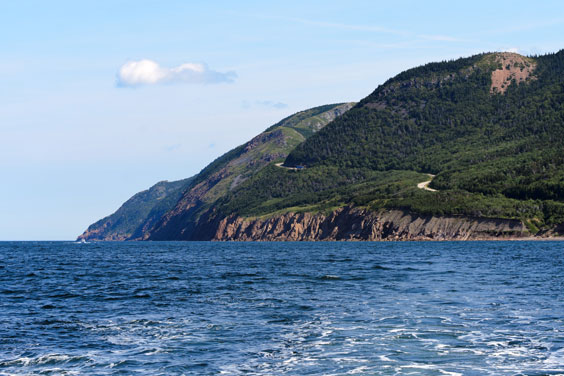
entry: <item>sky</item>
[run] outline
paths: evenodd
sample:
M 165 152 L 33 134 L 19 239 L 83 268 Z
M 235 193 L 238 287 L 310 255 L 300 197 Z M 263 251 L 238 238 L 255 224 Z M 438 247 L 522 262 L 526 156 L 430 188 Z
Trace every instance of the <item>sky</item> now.
M 389 78 L 416 65 L 492 51 L 512 51 L 524 54 L 552 53 L 564 48 L 564 1 L 480 1 L 464 2 L 442 1 L 262 1 L 86 1 L 0 1 L 0 240 L 74 240 L 88 225 L 116 210 L 127 198 L 161 180 L 177 180 L 194 175 L 215 158 L 246 141 L 288 115 L 317 105 L 360 100 Z

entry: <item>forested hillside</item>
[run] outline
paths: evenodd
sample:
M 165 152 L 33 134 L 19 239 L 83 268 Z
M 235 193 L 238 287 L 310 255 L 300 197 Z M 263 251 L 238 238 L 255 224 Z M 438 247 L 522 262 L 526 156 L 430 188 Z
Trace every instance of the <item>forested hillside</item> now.
M 188 229 L 198 223 L 200 216 L 218 200 L 237 187 L 270 163 L 283 160 L 293 148 L 352 107 L 355 103 L 341 103 L 321 106 L 298 112 L 276 123 L 248 142 L 233 149 L 216 159 L 194 177 L 177 182 L 162 182 L 145 191 L 136 194 L 120 207 L 115 213 L 94 223 L 78 238 L 89 240 L 136 240 L 145 239 L 150 236 L 175 239 L 181 233 L 190 236 Z
M 88 228 L 78 239 L 93 240 L 124 240 L 141 237 L 143 233 L 147 231 L 154 226 L 162 216 L 172 208 L 180 198 L 185 189 L 192 183 L 193 177 L 185 179 L 171 182 L 163 181 L 156 184 L 147 190 L 137 193 L 129 199 L 114 213 L 92 224 Z
M 317 230 L 326 239 L 383 239 L 389 236 L 399 239 L 458 239 L 528 235 L 551 236 L 564 233 L 564 50 L 554 54 L 527 57 L 512 53 L 488 53 L 446 62 L 432 63 L 406 71 L 387 81 L 356 105 L 349 103 L 316 107 L 293 115 L 272 126 L 245 144 L 235 148 L 211 163 L 186 185 L 176 201 L 158 220 L 151 216 L 150 225 L 132 233 L 128 239 L 173 240 L 248 239 L 316 239 Z M 392 223 L 379 223 L 387 217 Z M 122 217 L 119 223 L 132 222 Z
M 484 54 L 454 61 L 428 64 L 405 72 L 387 81 L 345 114 L 295 148 L 285 161 L 285 166 L 305 166 L 304 171 L 281 171 L 274 168 L 266 169 L 242 186 L 223 202 L 222 210 L 225 215 L 233 212 L 248 216 L 262 216 L 287 210 L 321 210 L 347 205 L 359 205 L 374 208 L 401 208 L 428 214 L 461 214 L 479 216 L 523 219 L 533 231 L 564 221 L 564 51 L 549 55 L 526 57 L 510 53 Z M 428 192 L 416 188 L 413 180 L 425 181 L 423 173 L 436 174 L 430 186 L 440 192 Z

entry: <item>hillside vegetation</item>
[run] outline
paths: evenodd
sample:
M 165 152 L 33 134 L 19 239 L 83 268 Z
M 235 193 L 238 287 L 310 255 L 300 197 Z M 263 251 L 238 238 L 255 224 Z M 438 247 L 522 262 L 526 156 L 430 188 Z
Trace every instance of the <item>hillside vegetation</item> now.
M 113 214 L 98 221 L 89 227 L 78 239 L 97 240 L 132 240 L 145 239 L 150 236 L 174 239 L 181 233 L 190 236 L 189 229 L 197 224 L 200 216 L 216 202 L 269 164 L 275 161 L 282 161 L 297 145 L 351 108 L 355 103 L 343 103 L 321 106 L 302 111 L 288 117 L 271 126 L 248 142 L 233 149 L 215 160 L 194 177 L 177 182 L 162 182 L 145 191 L 136 194 L 125 203 Z
M 222 214 L 236 213 L 247 216 L 266 216 L 283 211 L 318 210 L 346 205 L 360 205 L 375 209 L 398 208 L 429 214 L 460 214 L 485 217 L 516 218 L 524 220 L 533 232 L 541 228 L 564 222 L 564 75 L 564 51 L 554 54 L 529 58 L 510 53 L 484 54 L 448 62 L 429 64 L 404 72 L 389 80 L 345 114 L 296 147 L 285 160 L 285 166 L 306 166 L 305 170 L 294 172 L 269 167 L 241 186 L 222 201 Z M 413 182 L 428 180 L 424 173 L 436 174 L 430 186 L 440 192 L 419 190 Z
M 114 213 L 92 224 L 88 228 L 78 239 L 93 240 L 123 240 L 140 238 L 147 231 L 154 226 L 163 215 L 174 207 L 184 191 L 191 183 L 194 177 L 172 182 L 163 181 L 156 184 L 147 190 L 137 193 L 129 199 Z
M 196 177 L 193 183 L 185 192 L 174 208 L 164 215 L 151 231 L 145 234 L 146 238 L 153 240 L 180 239 L 199 239 L 201 235 L 195 232 L 197 227 L 201 224 L 201 217 L 209 210 L 213 210 L 217 202 L 222 200 L 268 165 L 284 160 L 293 149 L 307 138 L 350 109 L 355 103 L 342 103 L 321 106 L 299 112 L 284 119 L 268 128 L 263 132 L 248 142 L 228 152 L 214 161 L 200 172 Z
M 317 230 L 331 238 L 376 239 L 381 228 L 399 239 L 453 239 L 507 236 L 550 235 L 564 232 L 564 51 L 555 54 L 527 57 L 512 53 L 488 53 L 450 61 L 427 64 L 401 73 L 390 79 L 357 104 L 347 103 L 316 107 L 285 118 L 251 140 L 218 158 L 158 206 L 153 198 L 129 201 L 118 212 L 92 226 L 82 237 L 103 233 L 107 241 L 116 235 L 127 239 L 184 240 L 237 239 L 239 232 L 246 239 L 314 239 Z M 335 225 L 331 218 L 342 220 L 342 229 L 320 228 Z M 427 190 L 418 185 L 429 180 L 429 174 L 434 175 Z M 392 222 L 385 224 L 374 218 L 393 218 Z M 364 213 L 375 221 L 363 221 L 359 213 Z M 419 224 L 410 229 L 409 217 Z M 424 226 L 427 220 L 437 225 Z M 346 218 L 359 222 L 353 225 Z

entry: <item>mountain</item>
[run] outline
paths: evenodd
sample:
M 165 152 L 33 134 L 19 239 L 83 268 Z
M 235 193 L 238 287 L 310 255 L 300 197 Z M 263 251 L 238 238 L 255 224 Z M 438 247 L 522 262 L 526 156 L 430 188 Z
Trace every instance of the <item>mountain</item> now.
M 488 53 L 452 61 L 429 64 L 406 71 L 387 81 L 345 114 L 296 147 L 285 160 L 284 166 L 305 166 L 298 172 L 269 166 L 235 189 L 219 203 L 207 221 L 211 239 L 283 240 L 290 239 L 319 239 L 321 231 L 329 239 L 371 239 L 370 231 L 383 231 L 388 239 L 452 239 L 497 237 L 546 236 L 562 232 L 564 225 L 564 50 L 554 54 L 531 57 L 510 53 Z M 449 232 L 453 219 L 464 222 L 463 228 L 482 228 L 481 232 Z M 364 210 L 376 219 L 359 223 L 352 209 Z M 357 223 L 357 227 L 343 232 L 343 227 L 327 219 L 339 217 L 340 223 Z M 508 226 L 481 225 L 492 220 L 517 221 Z M 441 223 L 432 229 L 426 228 L 423 223 L 436 220 Z M 401 212 L 401 216 L 387 216 L 390 211 Z M 284 224 L 283 231 L 277 232 L 278 224 Z M 430 181 L 426 190 L 420 183 Z M 403 226 L 410 218 L 411 226 Z M 307 222 L 310 215 L 317 219 Z
M 321 106 L 299 112 L 276 123 L 248 142 L 228 152 L 214 161 L 194 177 L 176 182 L 161 182 L 147 190 L 134 195 L 113 214 L 91 225 L 79 238 L 87 240 L 137 240 L 146 239 L 151 233 L 156 238 L 175 237 L 169 232 L 176 231 L 188 235 L 187 230 L 191 223 L 197 223 L 200 215 L 219 199 L 251 177 L 271 162 L 284 160 L 288 153 L 307 138 L 352 107 L 354 102 Z M 176 223 L 182 223 L 182 228 L 174 227 Z
M 288 118 L 212 163 L 197 176 L 176 204 L 142 238 L 153 240 L 348 240 L 476 239 L 561 236 L 564 232 L 564 81 L 564 50 L 557 53 L 528 57 L 513 53 L 486 53 L 450 61 L 428 64 L 405 71 L 387 81 L 341 116 L 335 116 L 327 126 L 303 132 Z M 285 145 L 282 152 L 272 146 Z
M 85 232 L 77 238 L 80 240 L 124 240 L 139 239 L 147 231 L 167 212 L 174 206 L 181 196 L 184 190 L 193 181 L 194 177 L 172 182 L 162 181 L 156 184 L 147 190 L 137 193 L 129 199 L 114 213 L 104 218 L 89 226 Z

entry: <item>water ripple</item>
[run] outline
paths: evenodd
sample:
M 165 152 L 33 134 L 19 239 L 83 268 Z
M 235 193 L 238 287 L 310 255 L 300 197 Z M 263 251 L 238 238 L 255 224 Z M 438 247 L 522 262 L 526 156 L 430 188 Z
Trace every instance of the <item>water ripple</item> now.
M 564 242 L 324 243 L 109 243 L 81 244 L 57 242 L 5 243 L 0 244 L 0 375 L 219 375 L 564 375 Z

